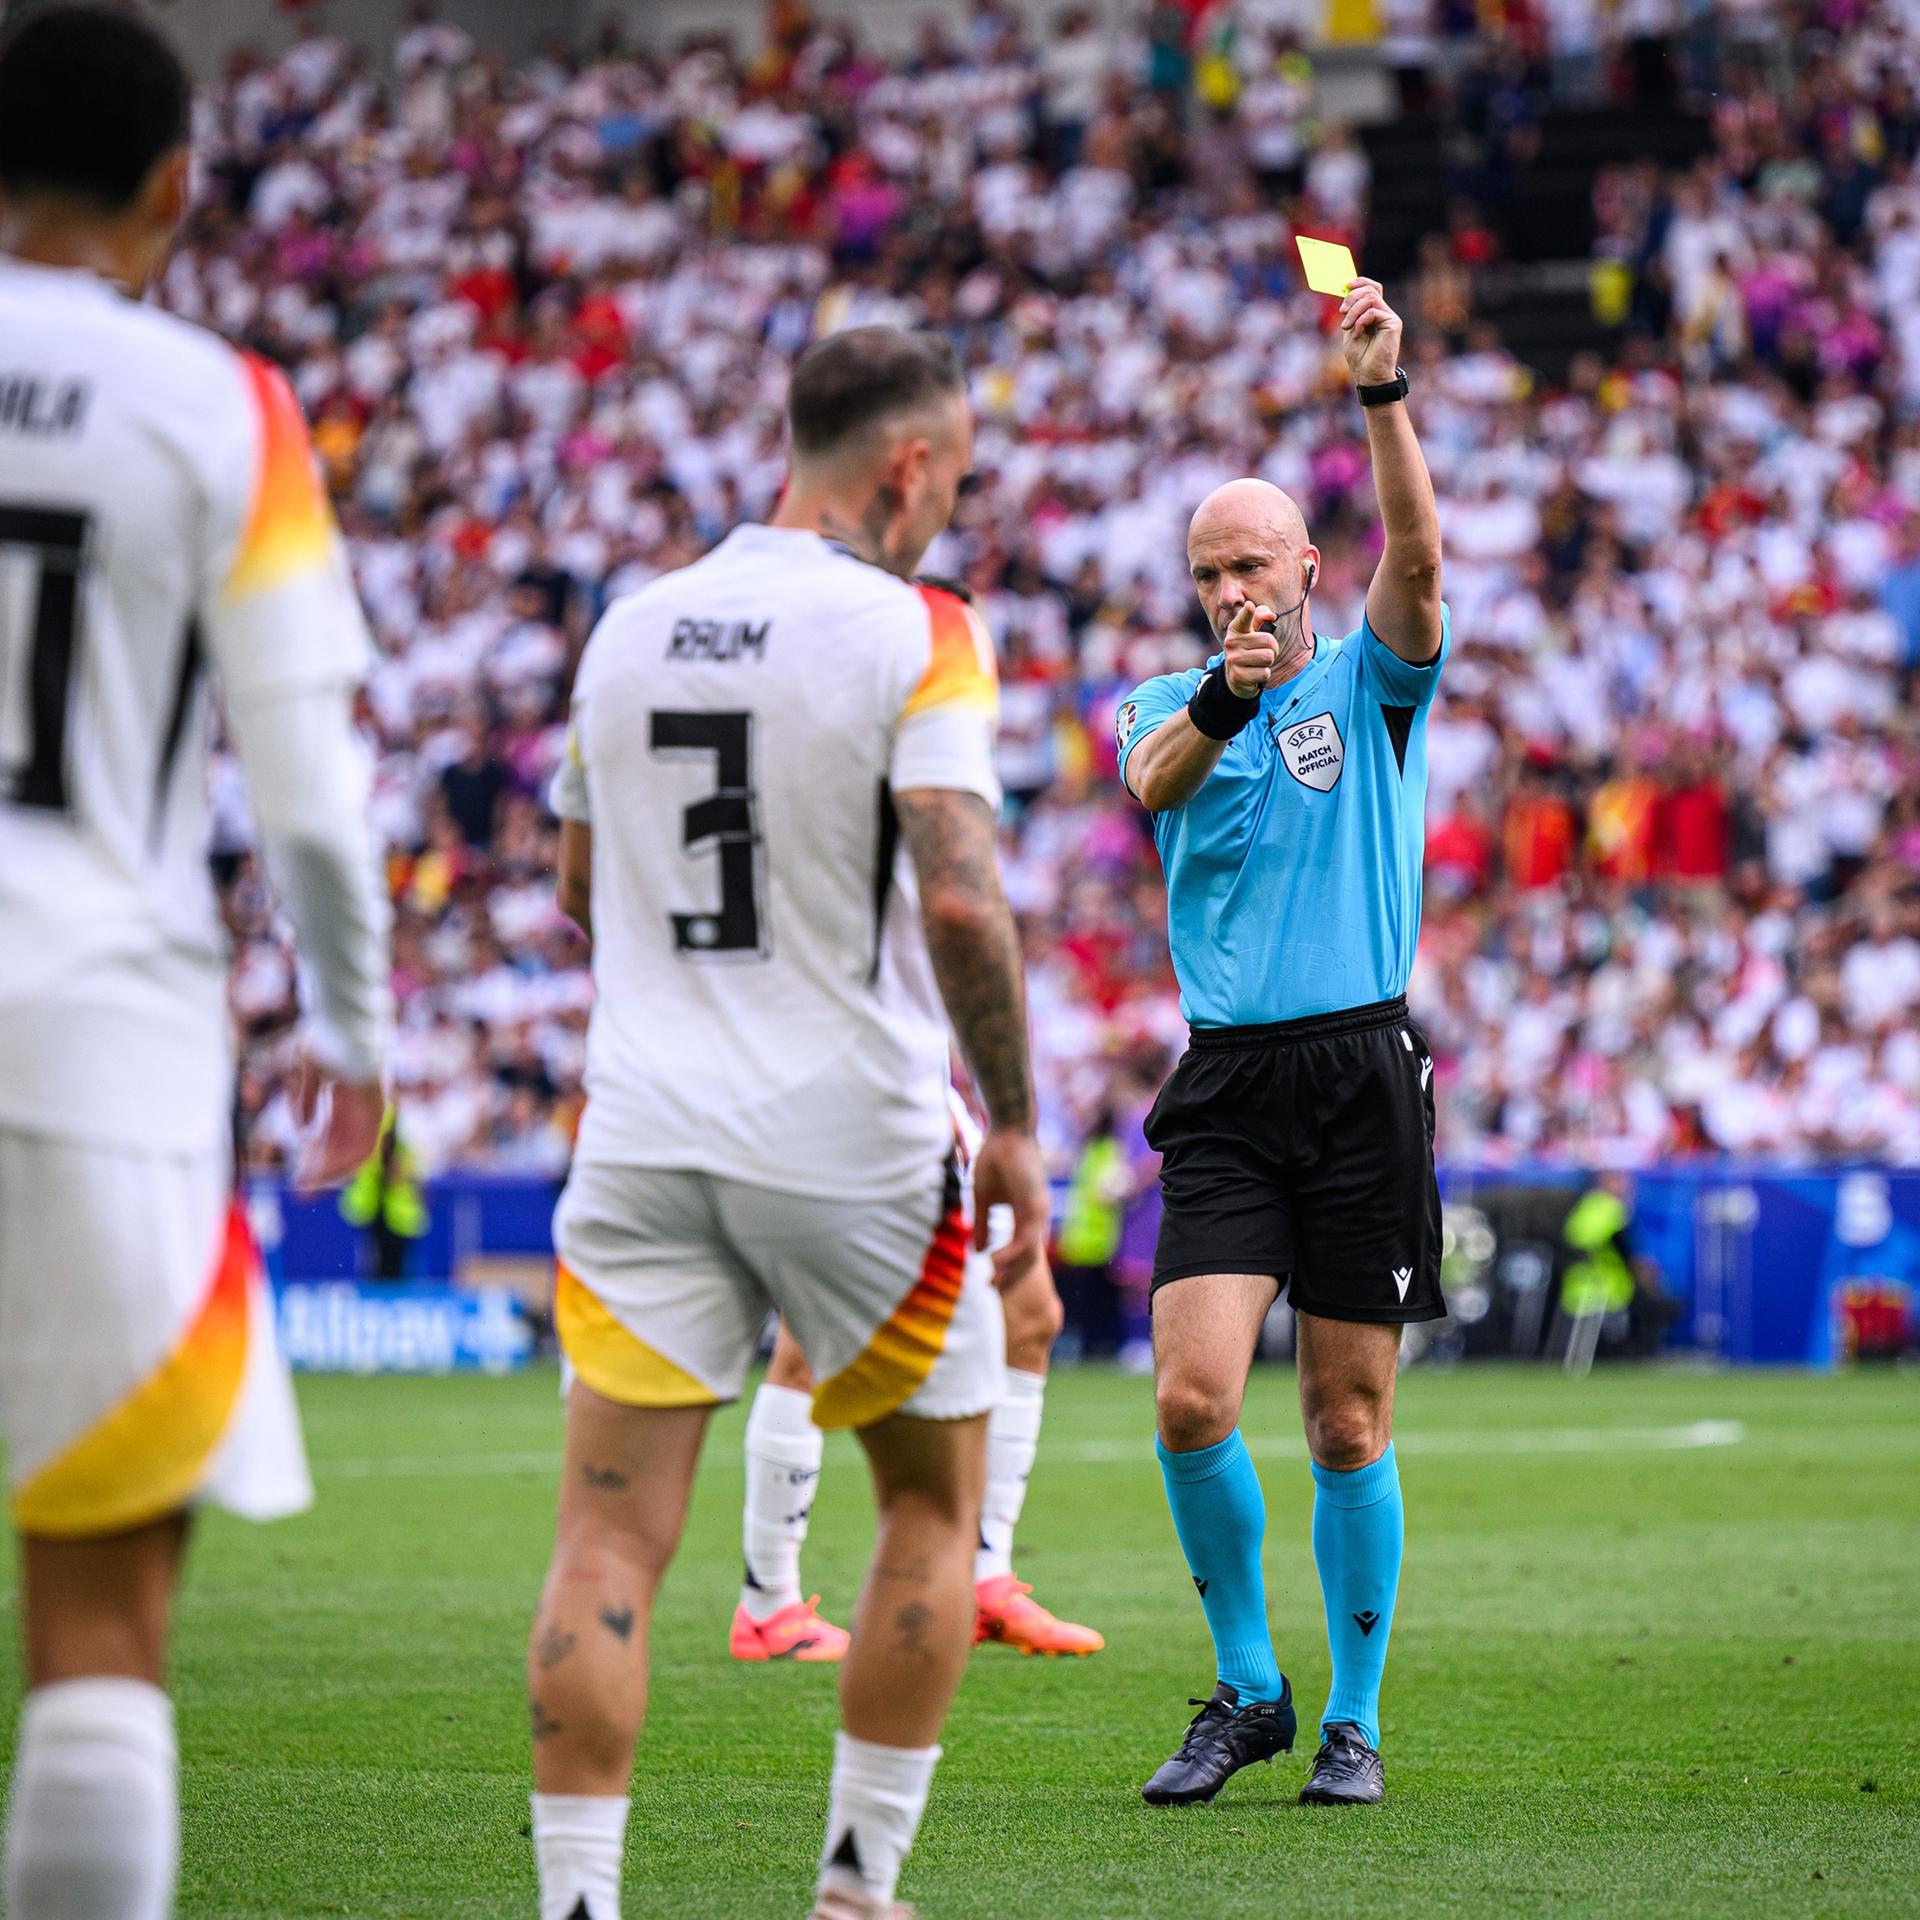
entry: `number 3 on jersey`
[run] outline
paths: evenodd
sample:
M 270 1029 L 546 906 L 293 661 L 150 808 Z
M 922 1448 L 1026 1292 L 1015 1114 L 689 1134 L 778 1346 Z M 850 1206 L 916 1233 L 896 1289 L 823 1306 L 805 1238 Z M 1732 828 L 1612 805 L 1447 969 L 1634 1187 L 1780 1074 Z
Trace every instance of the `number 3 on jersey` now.
M 651 716 L 649 748 L 656 755 L 711 754 L 715 760 L 716 791 L 683 810 L 682 846 L 690 856 L 715 843 L 719 862 L 720 896 L 718 911 L 672 912 L 675 946 L 682 956 L 737 955 L 767 958 L 769 948 L 763 929 L 758 893 L 761 841 L 757 823 L 757 796 L 752 780 L 752 715 L 746 712 L 656 711 Z

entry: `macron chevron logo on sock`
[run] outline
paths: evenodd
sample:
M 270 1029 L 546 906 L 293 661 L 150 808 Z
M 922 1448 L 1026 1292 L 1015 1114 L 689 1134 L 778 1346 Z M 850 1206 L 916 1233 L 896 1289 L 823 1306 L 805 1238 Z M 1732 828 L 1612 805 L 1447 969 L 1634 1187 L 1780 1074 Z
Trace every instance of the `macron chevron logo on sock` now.
M 1364 1637 L 1370 1635 L 1380 1616 L 1372 1609 L 1351 1615 L 1355 1622 L 1359 1627 Z

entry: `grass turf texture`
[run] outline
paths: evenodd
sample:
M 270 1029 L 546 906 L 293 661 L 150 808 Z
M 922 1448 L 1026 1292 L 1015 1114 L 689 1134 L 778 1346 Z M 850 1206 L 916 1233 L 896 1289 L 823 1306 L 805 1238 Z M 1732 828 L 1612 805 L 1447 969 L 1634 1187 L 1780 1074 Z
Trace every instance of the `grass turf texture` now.
M 946 1736 L 947 1755 L 903 1890 L 930 1920 L 1109 1920 L 1180 1915 L 1913 1914 L 1920 1899 L 1920 1383 L 1910 1374 L 1839 1378 L 1604 1371 L 1586 1383 L 1499 1368 L 1407 1377 L 1398 1419 L 1410 1541 L 1384 1700 L 1389 1803 L 1377 1812 L 1295 1806 L 1328 1673 L 1291 1373 L 1260 1370 L 1244 1418 L 1268 1487 L 1270 1608 L 1302 1711 L 1302 1751 L 1238 1777 L 1211 1808 L 1149 1810 L 1136 1793 L 1213 1679 L 1204 1626 L 1175 1545 L 1152 1458 L 1148 1386 L 1089 1369 L 1055 1380 L 1017 1564 L 1047 1603 L 1106 1632 L 1109 1650 L 1085 1662 L 1039 1662 L 990 1647 L 975 1655 Z M 321 1499 L 311 1516 L 260 1530 L 215 1517 L 202 1527 L 180 1616 L 175 1676 L 184 1749 L 184 1916 L 526 1916 L 534 1910 L 520 1655 L 548 1544 L 560 1416 L 550 1372 L 501 1381 L 307 1380 L 302 1393 Z M 724 1651 L 737 1574 L 740 1409 L 716 1419 L 688 1533 L 655 1622 L 653 1714 L 637 1768 L 626 1871 L 627 1913 L 737 1920 L 804 1912 L 824 1811 L 835 1691 L 827 1669 L 735 1666 Z M 869 1499 L 851 1442 L 831 1443 L 805 1573 L 844 1621 L 866 1553 Z M 11 1760 L 18 1618 L 10 1587 L 0 1597 L 0 1760 Z

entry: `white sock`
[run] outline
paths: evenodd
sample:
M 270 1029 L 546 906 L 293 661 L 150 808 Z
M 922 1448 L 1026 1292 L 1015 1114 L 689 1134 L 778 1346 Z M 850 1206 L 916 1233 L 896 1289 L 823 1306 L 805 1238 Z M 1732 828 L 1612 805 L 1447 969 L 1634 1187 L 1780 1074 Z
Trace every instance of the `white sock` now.
M 539 1880 L 540 1920 L 577 1920 L 584 1908 L 585 1920 L 619 1920 L 621 1864 L 629 1804 L 627 1797 L 551 1795 L 536 1792 L 531 1796 L 533 1836 Z
M 178 1858 L 177 1762 L 172 1703 L 158 1687 L 131 1678 L 93 1677 L 58 1682 L 29 1692 L 21 1710 L 6 1847 L 5 1906 L 12 1920 L 165 1920 L 172 1910 Z
M 987 1478 L 980 1524 L 980 1542 L 975 1558 L 975 1584 L 1011 1572 L 1014 1536 L 1026 1497 L 1027 1485 L 1036 1457 L 1047 1376 L 1010 1368 L 1006 1369 L 1004 1394 L 989 1416 Z
M 921 1819 L 940 1748 L 900 1749 L 869 1743 L 842 1730 L 837 1733 L 826 1847 L 823 1856 L 820 1887 L 863 1892 L 884 1911 L 892 1901 L 904 1860 L 911 1847 Z
M 823 1456 L 824 1436 L 812 1420 L 812 1399 L 808 1393 L 763 1382 L 754 1396 L 745 1432 L 746 1490 L 743 1514 L 743 1549 L 747 1580 L 741 1590 L 741 1604 L 755 1621 L 764 1621 L 784 1607 L 800 1600 L 799 1563 Z

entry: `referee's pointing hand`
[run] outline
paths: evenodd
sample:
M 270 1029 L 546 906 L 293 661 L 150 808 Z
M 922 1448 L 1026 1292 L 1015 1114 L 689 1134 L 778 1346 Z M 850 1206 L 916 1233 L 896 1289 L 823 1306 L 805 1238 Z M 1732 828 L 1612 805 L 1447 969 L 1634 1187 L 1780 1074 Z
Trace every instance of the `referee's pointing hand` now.
M 1279 645 L 1274 631 L 1276 616 L 1265 604 L 1243 603 L 1236 611 L 1223 637 L 1224 657 L 1223 670 L 1229 690 L 1242 700 L 1254 698 L 1269 686 L 1269 678 L 1279 658 Z

